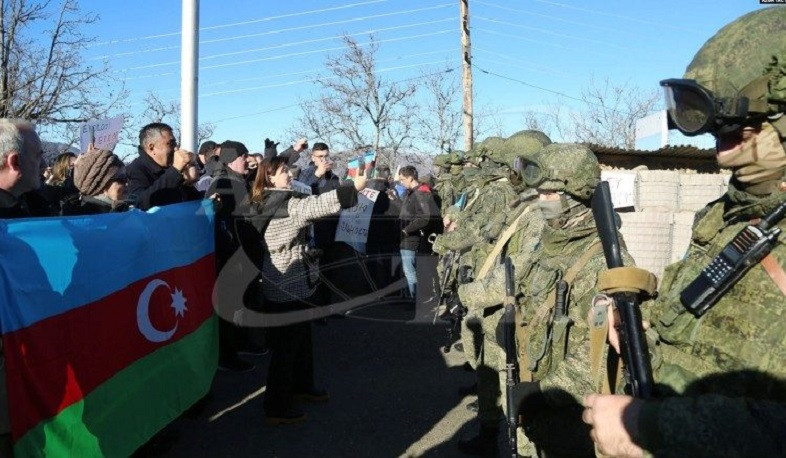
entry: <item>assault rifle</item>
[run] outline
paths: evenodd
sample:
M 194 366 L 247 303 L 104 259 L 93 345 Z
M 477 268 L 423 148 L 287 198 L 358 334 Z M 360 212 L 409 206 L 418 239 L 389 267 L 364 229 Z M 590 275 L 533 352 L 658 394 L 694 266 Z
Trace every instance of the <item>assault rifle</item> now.
M 454 265 L 459 256 L 459 252 L 455 250 L 451 250 L 445 256 L 445 260 L 443 264 L 443 273 L 440 282 L 440 295 L 437 307 L 437 315 L 440 319 L 445 320 L 450 322 L 447 332 L 447 342 L 443 349 L 443 353 L 448 353 L 453 342 L 453 338 L 458 329 L 463 318 L 467 312 L 467 308 L 462 304 L 457 295 L 450 286 L 450 280 Z
M 652 371 L 643 327 L 638 294 L 629 292 L 612 293 L 615 308 L 618 313 L 620 323 L 616 326 L 619 336 L 626 381 L 633 396 L 639 398 L 649 398 L 652 392 L 653 382 Z M 608 182 L 602 180 L 593 193 L 591 205 L 594 218 L 605 256 L 607 267 L 611 269 L 623 266 L 615 214 L 611 198 Z
M 513 458 L 517 458 L 517 438 L 516 434 L 518 423 L 518 408 L 515 404 L 513 387 L 519 382 L 517 350 L 515 339 L 515 300 L 514 277 L 514 267 L 509 256 L 505 257 L 505 285 L 504 314 L 502 318 L 504 347 L 506 355 L 506 398 L 509 452 Z
M 782 231 L 776 225 L 786 214 L 786 201 L 777 207 L 770 213 L 764 216 L 757 225 L 749 225 L 740 231 L 735 237 L 685 289 L 680 293 L 680 301 L 685 308 L 697 317 L 700 317 L 715 304 L 753 267 L 769 254 Z
M 443 273 L 440 280 L 439 299 L 436 309 L 435 322 L 437 317 L 446 321 L 450 321 L 450 325 L 447 330 L 447 343 L 443 348 L 444 353 L 449 353 L 453 340 L 454 334 L 458 331 L 461 321 L 467 312 L 467 308 L 461 304 L 457 294 L 450 286 L 450 281 L 454 266 L 460 255 L 459 251 L 455 250 L 451 250 L 445 256 L 443 263 Z M 460 196 L 454 206 L 463 211 L 467 204 L 467 193 L 463 192 Z M 433 244 L 435 240 L 428 240 Z

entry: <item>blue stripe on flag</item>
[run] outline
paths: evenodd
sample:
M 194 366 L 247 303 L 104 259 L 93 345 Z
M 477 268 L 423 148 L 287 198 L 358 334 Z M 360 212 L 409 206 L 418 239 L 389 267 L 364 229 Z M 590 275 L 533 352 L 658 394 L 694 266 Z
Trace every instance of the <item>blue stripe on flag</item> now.
M 191 264 L 214 251 L 214 214 L 211 200 L 152 208 L 148 213 L 136 210 L 128 212 L 85 216 L 0 220 L 0 331 L 7 333 L 26 327 L 40 320 L 60 314 L 95 301 L 157 272 Z

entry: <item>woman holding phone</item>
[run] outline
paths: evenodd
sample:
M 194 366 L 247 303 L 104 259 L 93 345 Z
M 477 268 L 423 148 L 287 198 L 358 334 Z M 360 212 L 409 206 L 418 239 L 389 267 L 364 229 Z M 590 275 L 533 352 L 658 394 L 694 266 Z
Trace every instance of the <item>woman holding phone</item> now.
M 318 288 L 319 274 L 318 258 L 308 248 L 309 225 L 314 220 L 339 213 L 342 209 L 354 206 L 358 199 L 358 192 L 367 186 L 365 172 L 356 179 L 353 186 L 344 186 L 316 196 L 307 196 L 291 190 L 292 177 L 285 157 L 278 156 L 264 160 L 259 166 L 256 178 L 252 186 L 250 200 L 250 220 L 262 237 L 265 247 L 261 262 L 261 281 L 264 309 L 267 313 L 304 312 L 294 323 L 269 328 L 267 335 L 272 352 L 264 401 L 266 425 L 271 425 L 296 423 L 305 420 L 305 413 L 292 404 L 295 398 L 310 401 L 326 401 L 330 398 L 326 392 L 314 385 L 311 331 L 311 325 L 307 310 L 313 307 Z

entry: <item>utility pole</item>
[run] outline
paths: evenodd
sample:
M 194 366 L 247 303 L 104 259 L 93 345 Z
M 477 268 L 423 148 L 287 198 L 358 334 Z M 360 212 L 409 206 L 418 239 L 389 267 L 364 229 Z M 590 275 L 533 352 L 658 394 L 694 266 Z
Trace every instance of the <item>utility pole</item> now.
M 180 142 L 181 148 L 196 153 L 198 149 L 198 136 L 197 131 L 198 121 L 197 117 L 198 111 L 197 99 L 198 79 L 198 34 L 199 12 L 199 0 L 182 0 L 181 62 L 181 137 Z
M 474 143 L 473 108 L 472 74 L 471 61 L 471 51 L 468 0 L 460 0 L 461 39 L 462 51 L 463 73 L 462 79 L 463 85 L 464 136 L 465 142 L 465 151 L 470 151 Z

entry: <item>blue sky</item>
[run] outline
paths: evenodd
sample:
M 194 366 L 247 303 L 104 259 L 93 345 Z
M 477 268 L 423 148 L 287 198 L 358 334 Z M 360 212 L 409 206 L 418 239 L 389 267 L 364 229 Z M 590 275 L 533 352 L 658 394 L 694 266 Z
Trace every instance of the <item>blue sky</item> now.
M 388 82 L 417 77 L 424 68 L 460 67 L 459 0 L 311 0 L 291 1 L 213 0 L 200 2 L 200 29 L 199 120 L 216 124 L 215 140 L 235 139 L 245 142 L 251 150 L 261 150 L 265 136 L 286 144 L 292 141 L 285 133 L 301 113 L 296 103 L 318 93 L 310 79 L 319 71 L 326 55 L 340 53 L 339 35 L 347 33 L 366 43 L 369 32 L 374 32 L 380 43 L 378 65 Z M 485 105 L 498 109 L 508 134 L 523 128 L 522 113 L 550 103 L 572 103 L 549 90 L 577 97 L 592 77 L 657 89 L 659 79 L 679 76 L 704 41 L 732 19 L 761 7 L 757 0 L 578 1 L 572 0 L 470 0 L 473 54 L 475 66 L 543 89 L 539 89 L 475 70 L 476 110 Z M 96 43 L 88 49 L 85 58 L 93 64 L 106 56 L 118 80 L 125 80 L 132 115 L 142 111 L 141 100 L 149 90 L 166 100 L 179 99 L 181 2 L 176 0 L 136 0 L 132 2 L 81 0 L 82 10 L 98 13 L 101 20 L 87 32 L 96 37 Z

